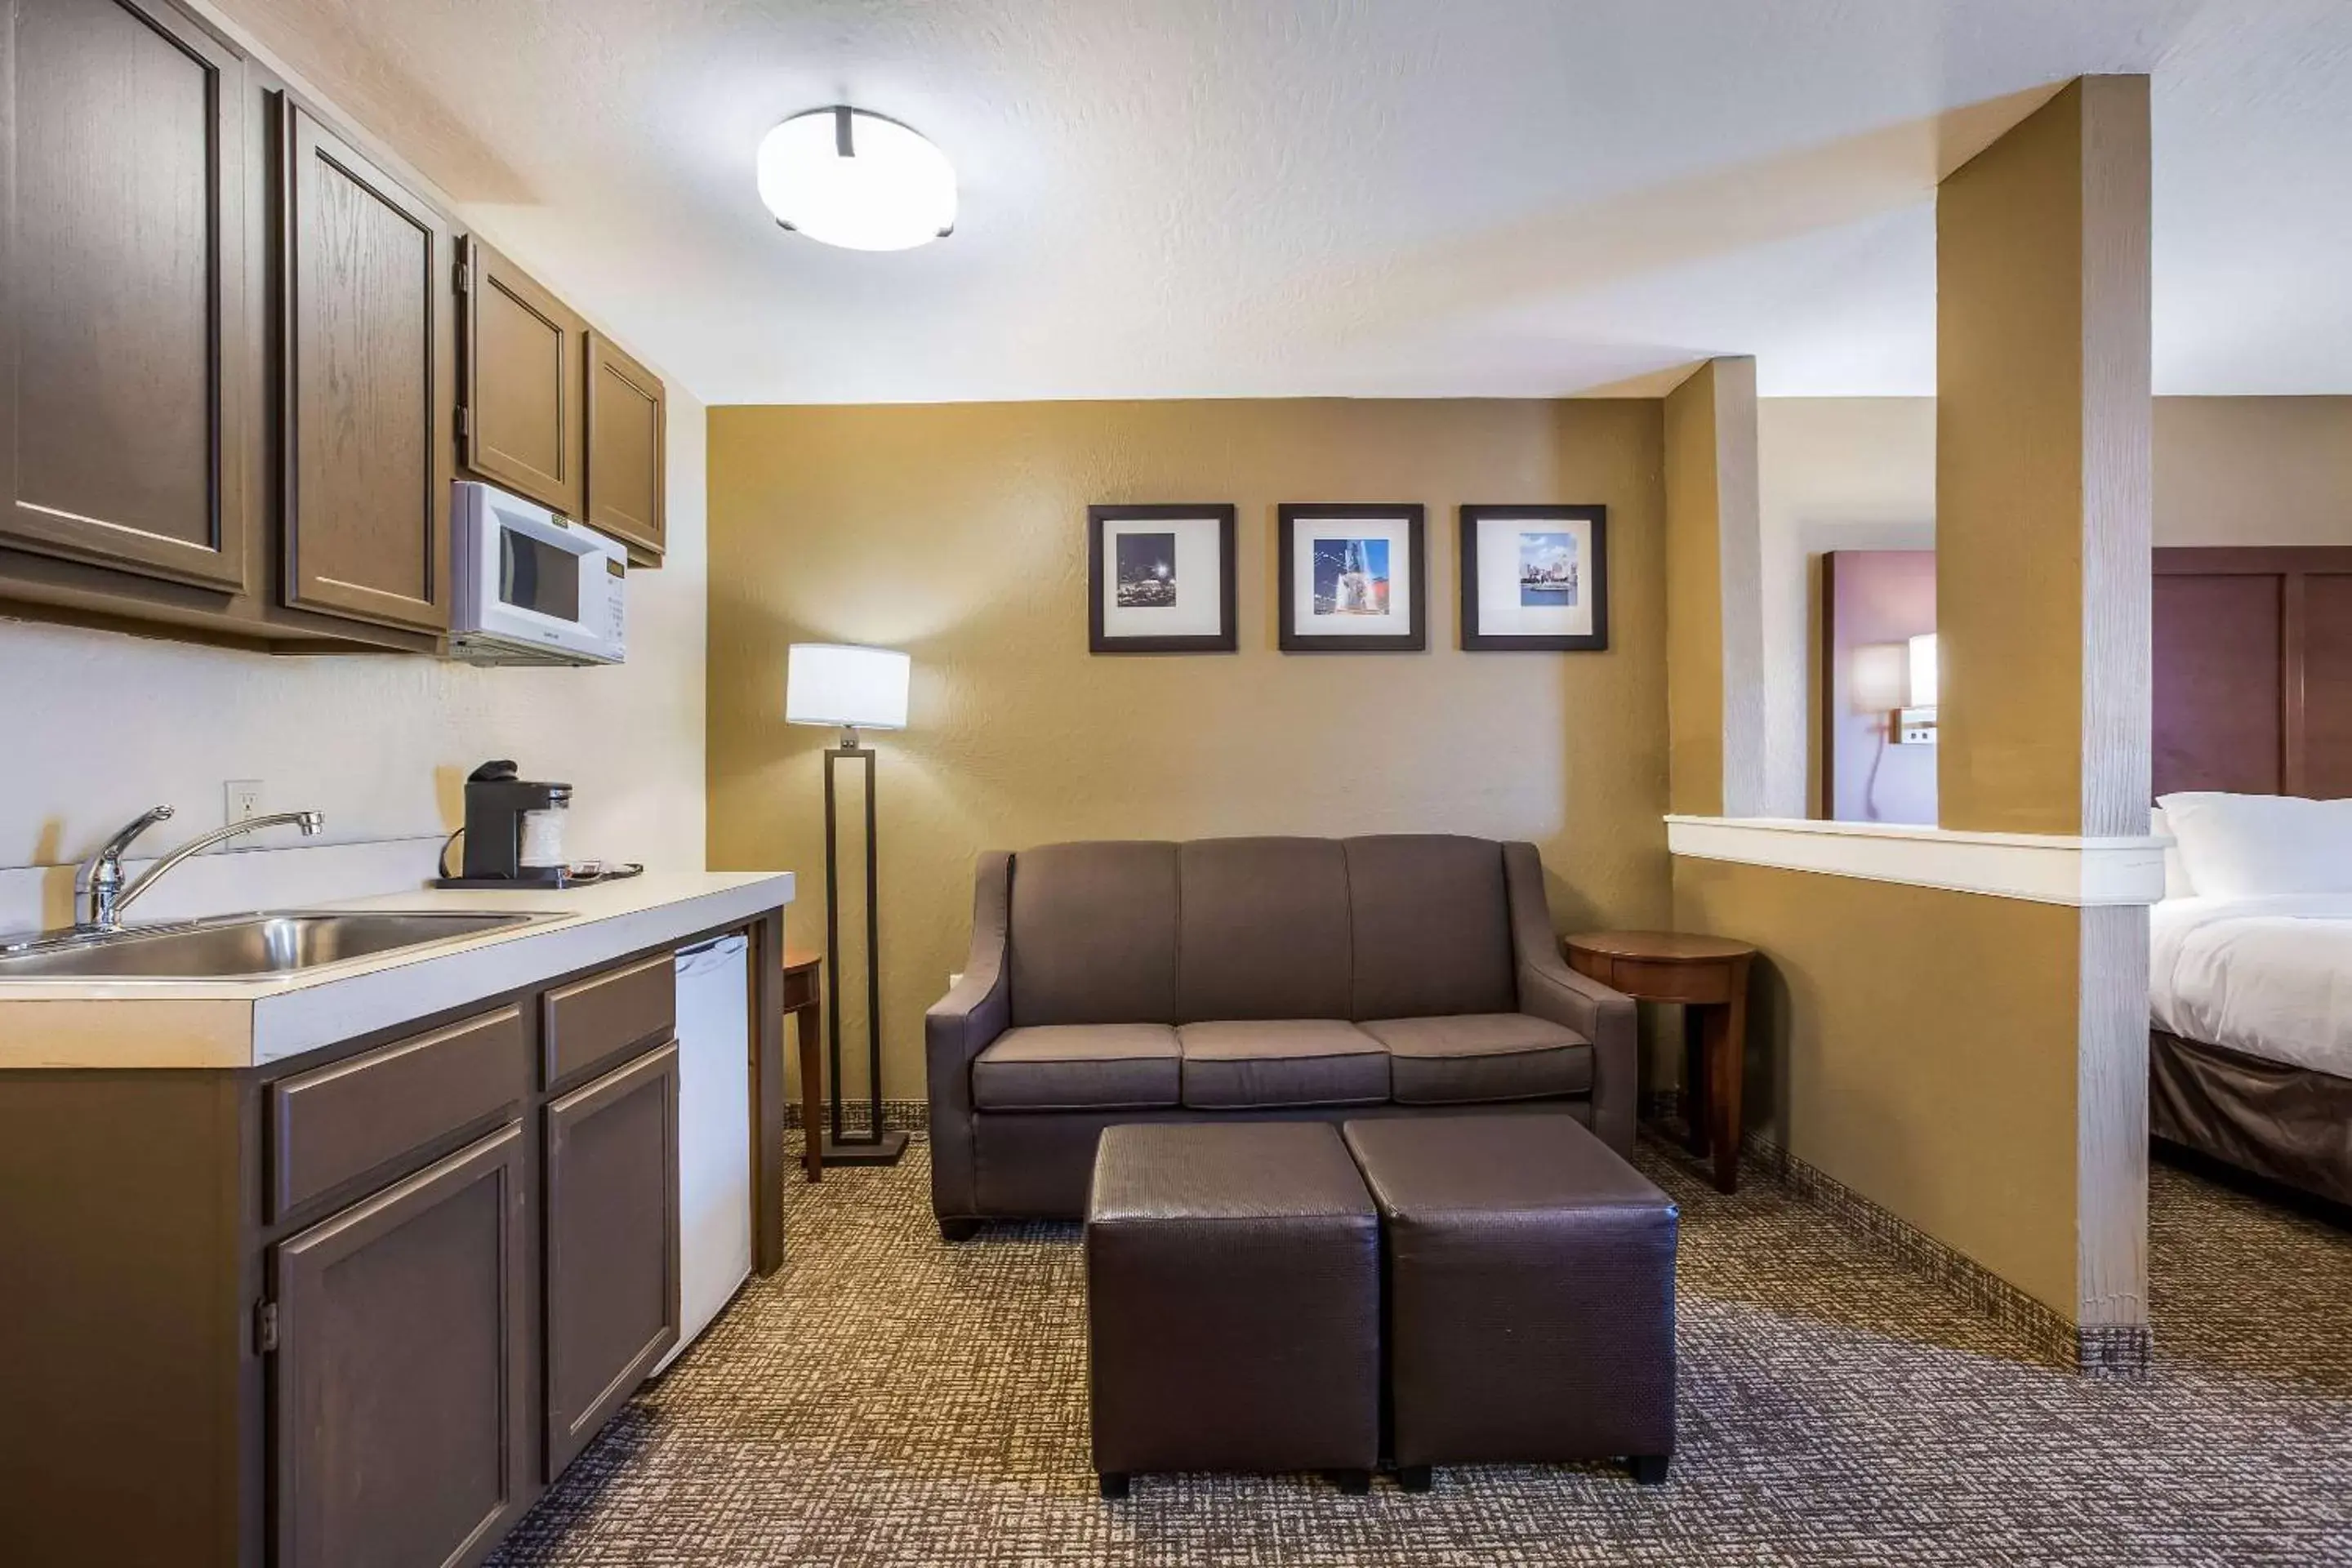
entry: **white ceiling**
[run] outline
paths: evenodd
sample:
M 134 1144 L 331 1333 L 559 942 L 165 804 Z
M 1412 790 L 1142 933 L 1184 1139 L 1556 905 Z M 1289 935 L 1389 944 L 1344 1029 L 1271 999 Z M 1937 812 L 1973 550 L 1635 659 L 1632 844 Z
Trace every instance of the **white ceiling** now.
M 1753 353 L 1769 395 L 1931 393 L 1934 181 L 2075 73 L 2149 70 L 2155 77 L 2157 389 L 2166 393 L 2352 392 L 2351 3 L 2347 0 L 218 0 L 227 12 L 441 184 L 487 231 L 710 403 L 1278 395 L 1544 395 L 1654 390 L 1701 356 Z M 910 122 L 947 151 L 963 183 L 960 226 L 946 242 L 889 256 L 836 252 L 776 228 L 754 195 L 751 160 L 761 133 L 788 113 L 845 100 Z

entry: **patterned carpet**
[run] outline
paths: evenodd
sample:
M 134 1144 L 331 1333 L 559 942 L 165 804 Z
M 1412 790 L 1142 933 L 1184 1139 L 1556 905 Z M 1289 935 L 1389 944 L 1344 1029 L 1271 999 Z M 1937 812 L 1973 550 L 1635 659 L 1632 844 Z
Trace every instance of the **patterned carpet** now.
M 1074 1226 L 999 1227 L 960 1247 L 935 1239 L 920 1142 L 897 1169 L 842 1170 L 791 1191 L 787 1268 L 751 1286 L 696 1347 L 631 1406 L 519 1529 L 497 1561 L 507 1568 L 542 1564 L 1075 1564 L 2085 1563 L 2352 1563 L 2352 1235 L 2159 1165 L 2151 1192 L 2158 1370 L 2145 1380 L 2095 1381 L 2027 1362 L 2003 1328 L 1852 1241 L 1821 1214 L 1766 1182 L 1725 1199 L 1660 1150 L 1644 1147 L 1644 1168 L 1682 1204 L 1679 1449 L 1668 1486 L 1644 1489 L 1606 1467 L 1441 1471 L 1433 1493 L 1409 1496 L 1384 1479 L 1369 1498 L 1345 1498 L 1312 1478 L 1140 1478 L 1129 1502 L 1098 1501 L 1087 1456 L 1082 1260 Z

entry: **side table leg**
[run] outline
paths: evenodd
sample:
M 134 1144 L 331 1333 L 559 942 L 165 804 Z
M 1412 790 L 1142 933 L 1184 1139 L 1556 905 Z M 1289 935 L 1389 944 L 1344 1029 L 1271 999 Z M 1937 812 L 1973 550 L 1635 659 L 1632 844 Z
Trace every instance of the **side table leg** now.
M 1682 1104 L 1685 1150 L 1695 1157 L 1705 1157 L 1709 1149 L 1712 1058 L 1710 1047 L 1715 1008 L 1686 1003 L 1682 1008 L 1685 1040 Z
M 1728 1004 L 1706 1009 L 1707 1052 L 1710 1070 L 1710 1129 L 1717 1189 L 1727 1194 L 1737 1193 L 1738 1182 L 1738 1164 L 1743 1129 L 1742 1101 L 1744 1086 L 1747 992 L 1744 964 L 1734 984 Z

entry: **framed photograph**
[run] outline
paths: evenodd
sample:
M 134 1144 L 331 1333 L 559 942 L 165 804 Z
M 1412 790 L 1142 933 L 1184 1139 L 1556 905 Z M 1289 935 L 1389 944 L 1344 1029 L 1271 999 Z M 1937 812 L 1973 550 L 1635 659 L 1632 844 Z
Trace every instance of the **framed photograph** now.
M 1094 505 L 1088 509 L 1089 649 L 1095 654 L 1232 652 L 1237 648 L 1235 552 L 1236 511 L 1232 504 Z
M 1419 504 L 1284 504 L 1278 510 L 1278 647 L 1287 652 L 1421 651 L 1426 647 L 1423 508 Z
M 1603 506 L 1465 505 L 1460 510 L 1460 647 L 1472 651 L 1595 651 L 1608 647 L 1606 510 Z

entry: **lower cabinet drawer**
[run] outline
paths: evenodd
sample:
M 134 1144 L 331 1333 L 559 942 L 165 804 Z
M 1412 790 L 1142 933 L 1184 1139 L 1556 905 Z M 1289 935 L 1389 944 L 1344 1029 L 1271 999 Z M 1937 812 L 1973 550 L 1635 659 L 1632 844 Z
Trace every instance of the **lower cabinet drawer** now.
M 519 1008 L 508 1006 L 278 1081 L 268 1088 L 268 1213 L 274 1220 L 345 1183 L 475 1124 L 518 1114 L 530 1091 L 527 1031 Z
M 530 1365 L 526 1285 L 530 1160 L 522 1125 L 515 1122 L 281 1243 L 269 1252 L 276 1367 L 269 1381 L 275 1568 L 351 1568 L 357 1564 L 440 1564 L 473 1561 L 516 1520 L 530 1491 L 523 1461 L 530 1433 L 524 1411 Z
M 548 1104 L 546 1110 L 545 1251 L 546 1479 L 552 1481 L 629 1396 L 680 1336 L 678 1047 L 671 1040 Z
M 544 993 L 541 1023 L 542 1087 L 548 1088 L 617 1063 L 676 1031 L 675 957 L 667 952 L 589 976 Z

